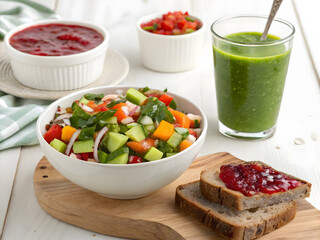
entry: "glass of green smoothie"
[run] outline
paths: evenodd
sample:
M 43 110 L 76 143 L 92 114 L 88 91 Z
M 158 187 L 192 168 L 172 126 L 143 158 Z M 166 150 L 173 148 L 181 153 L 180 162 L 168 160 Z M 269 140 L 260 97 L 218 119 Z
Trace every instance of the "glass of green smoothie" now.
M 293 25 L 286 21 L 278 19 L 273 20 L 268 36 L 266 41 L 260 41 L 261 35 L 267 21 L 267 17 L 261 16 L 235 16 L 220 19 L 214 22 L 211 27 L 213 47 L 214 66 L 219 125 L 219 131 L 223 134 L 232 138 L 249 139 L 255 140 L 268 138 L 274 134 L 281 103 L 292 45 L 295 30 Z

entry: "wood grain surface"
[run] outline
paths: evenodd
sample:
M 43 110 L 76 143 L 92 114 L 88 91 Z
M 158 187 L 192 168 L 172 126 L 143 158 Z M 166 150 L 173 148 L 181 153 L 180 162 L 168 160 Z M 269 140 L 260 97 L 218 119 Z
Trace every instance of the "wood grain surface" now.
M 144 239 L 148 240 L 157 239 L 186 239 L 190 240 L 221 239 L 218 235 L 207 228 L 197 221 L 181 212 L 175 206 L 174 202 L 175 190 L 178 185 L 199 179 L 201 170 L 209 168 L 214 168 L 223 164 L 236 163 L 242 161 L 227 153 L 218 153 L 201 157 L 194 161 L 187 171 L 174 182 L 154 193 L 144 198 L 133 200 L 116 200 L 104 197 L 84 189 L 70 182 L 56 171 L 50 164 L 45 157 L 41 159 L 34 173 L 34 190 L 40 206 L 50 215 L 60 220 L 73 225 L 102 234 L 134 239 Z M 320 211 L 316 209 L 305 200 L 298 201 L 298 211 L 295 219 L 283 227 L 262 237 L 261 239 L 320 239 Z

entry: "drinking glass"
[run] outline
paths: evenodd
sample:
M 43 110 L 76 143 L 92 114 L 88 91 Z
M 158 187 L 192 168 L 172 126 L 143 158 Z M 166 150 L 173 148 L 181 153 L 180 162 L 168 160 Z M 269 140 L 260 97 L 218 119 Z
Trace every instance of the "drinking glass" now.
M 273 22 L 269 31 L 268 40 L 264 41 L 260 41 L 261 33 L 267 21 L 267 17 L 263 16 L 234 16 L 232 17 L 222 18 L 214 22 L 211 26 L 213 49 L 215 80 L 219 123 L 219 131 L 223 134 L 232 138 L 249 139 L 264 139 L 273 135 L 275 131 L 282 98 L 295 29 L 293 25 L 284 20 L 276 19 Z

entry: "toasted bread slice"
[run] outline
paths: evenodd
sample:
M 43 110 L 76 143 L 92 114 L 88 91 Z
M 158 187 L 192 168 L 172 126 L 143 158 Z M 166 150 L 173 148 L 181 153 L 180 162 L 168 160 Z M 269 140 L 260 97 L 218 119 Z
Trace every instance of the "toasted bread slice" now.
M 178 186 L 176 192 L 175 202 L 177 206 L 189 215 L 197 219 L 213 230 L 217 231 L 221 235 L 230 239 L 243 240 L 255 239 L 280 227 L 291 221 L 295 217 L 296 211 L 296 202 L 292 201 L 270 206 L 247 210 L 241 211 L 236 211 L 219 204 L 214 203 L 209 201 L 202 196 L 199 186 L 200 185 L 199 181 L 198 181 Z
M 252 196 L 246 196 L 240 192 L 232 190 L 227 188 L 223 181 L 219 177 L 219 172 L 214 169 L 208 169 L 202 171 L 200 177 L 200 186 L 201 192 L 204 197 L 210 201 L 217 203 L 236 210 L 242 210 L 276 204 L 300 199 L 304 198 L 309 197 L 311 189 L 311 184 L 305 181 L 284 173 L 282 173 L 286 175 L 299 181 L 303 183 L 302 185 L 290 190 L 284 192 L 280 192 L 271 194 L 260 193 Z M 248 162 L 243 164 L 254 163 L 259 163 L 269 167 L 269 166 L 261 162 Z

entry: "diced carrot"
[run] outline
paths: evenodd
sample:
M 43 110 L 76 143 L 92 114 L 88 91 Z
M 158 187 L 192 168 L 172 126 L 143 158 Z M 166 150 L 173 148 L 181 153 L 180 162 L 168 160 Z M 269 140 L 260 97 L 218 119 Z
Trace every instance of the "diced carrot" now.
M 170 109 L 168 108 L 169 110 L 175 118 L 176 120 L 176 122 L 175 123 L 180 125 L 180 127 L 185 128 L 189 128 L 190 126 L 190 120 L 187 116 L 187 115 L 183 113 L 176 110 Z
M 179 152 L 180 152 L 186 149 L 192 145 L 193 144 L 189 141 L 185 139 L 186 140 L 183 140 L 180 144 L 178 148 Z
M 171 136 L 174 132 L 174 125 L 164 120 L 162 120 L 157 128 L 153 134 L 156 138 L 158 138 L 164 141 L 167 141 Z
M 150 138 L 147 138 L 139 142 L 131 141 L 126 143 L 126 145 L 134 151 L 139 154 L 143 154 L 147 152 L 150 148 L 155 146 L 155 140 Z
M 69 142 L 73 134 L 77 129 L 70 126 L 66 126 L 62 128 L 61 136 L 61 140 L 65 142 Z
M 124 119 L 128 117 L 122 109 L 122 107 L 127 106 L 125 103 L 119 103 L 114 106 L 110 108 L 113 109 L 117 109 L 116 113 L 113 115 L 117 117 L 117 121 L 119 122 Z

